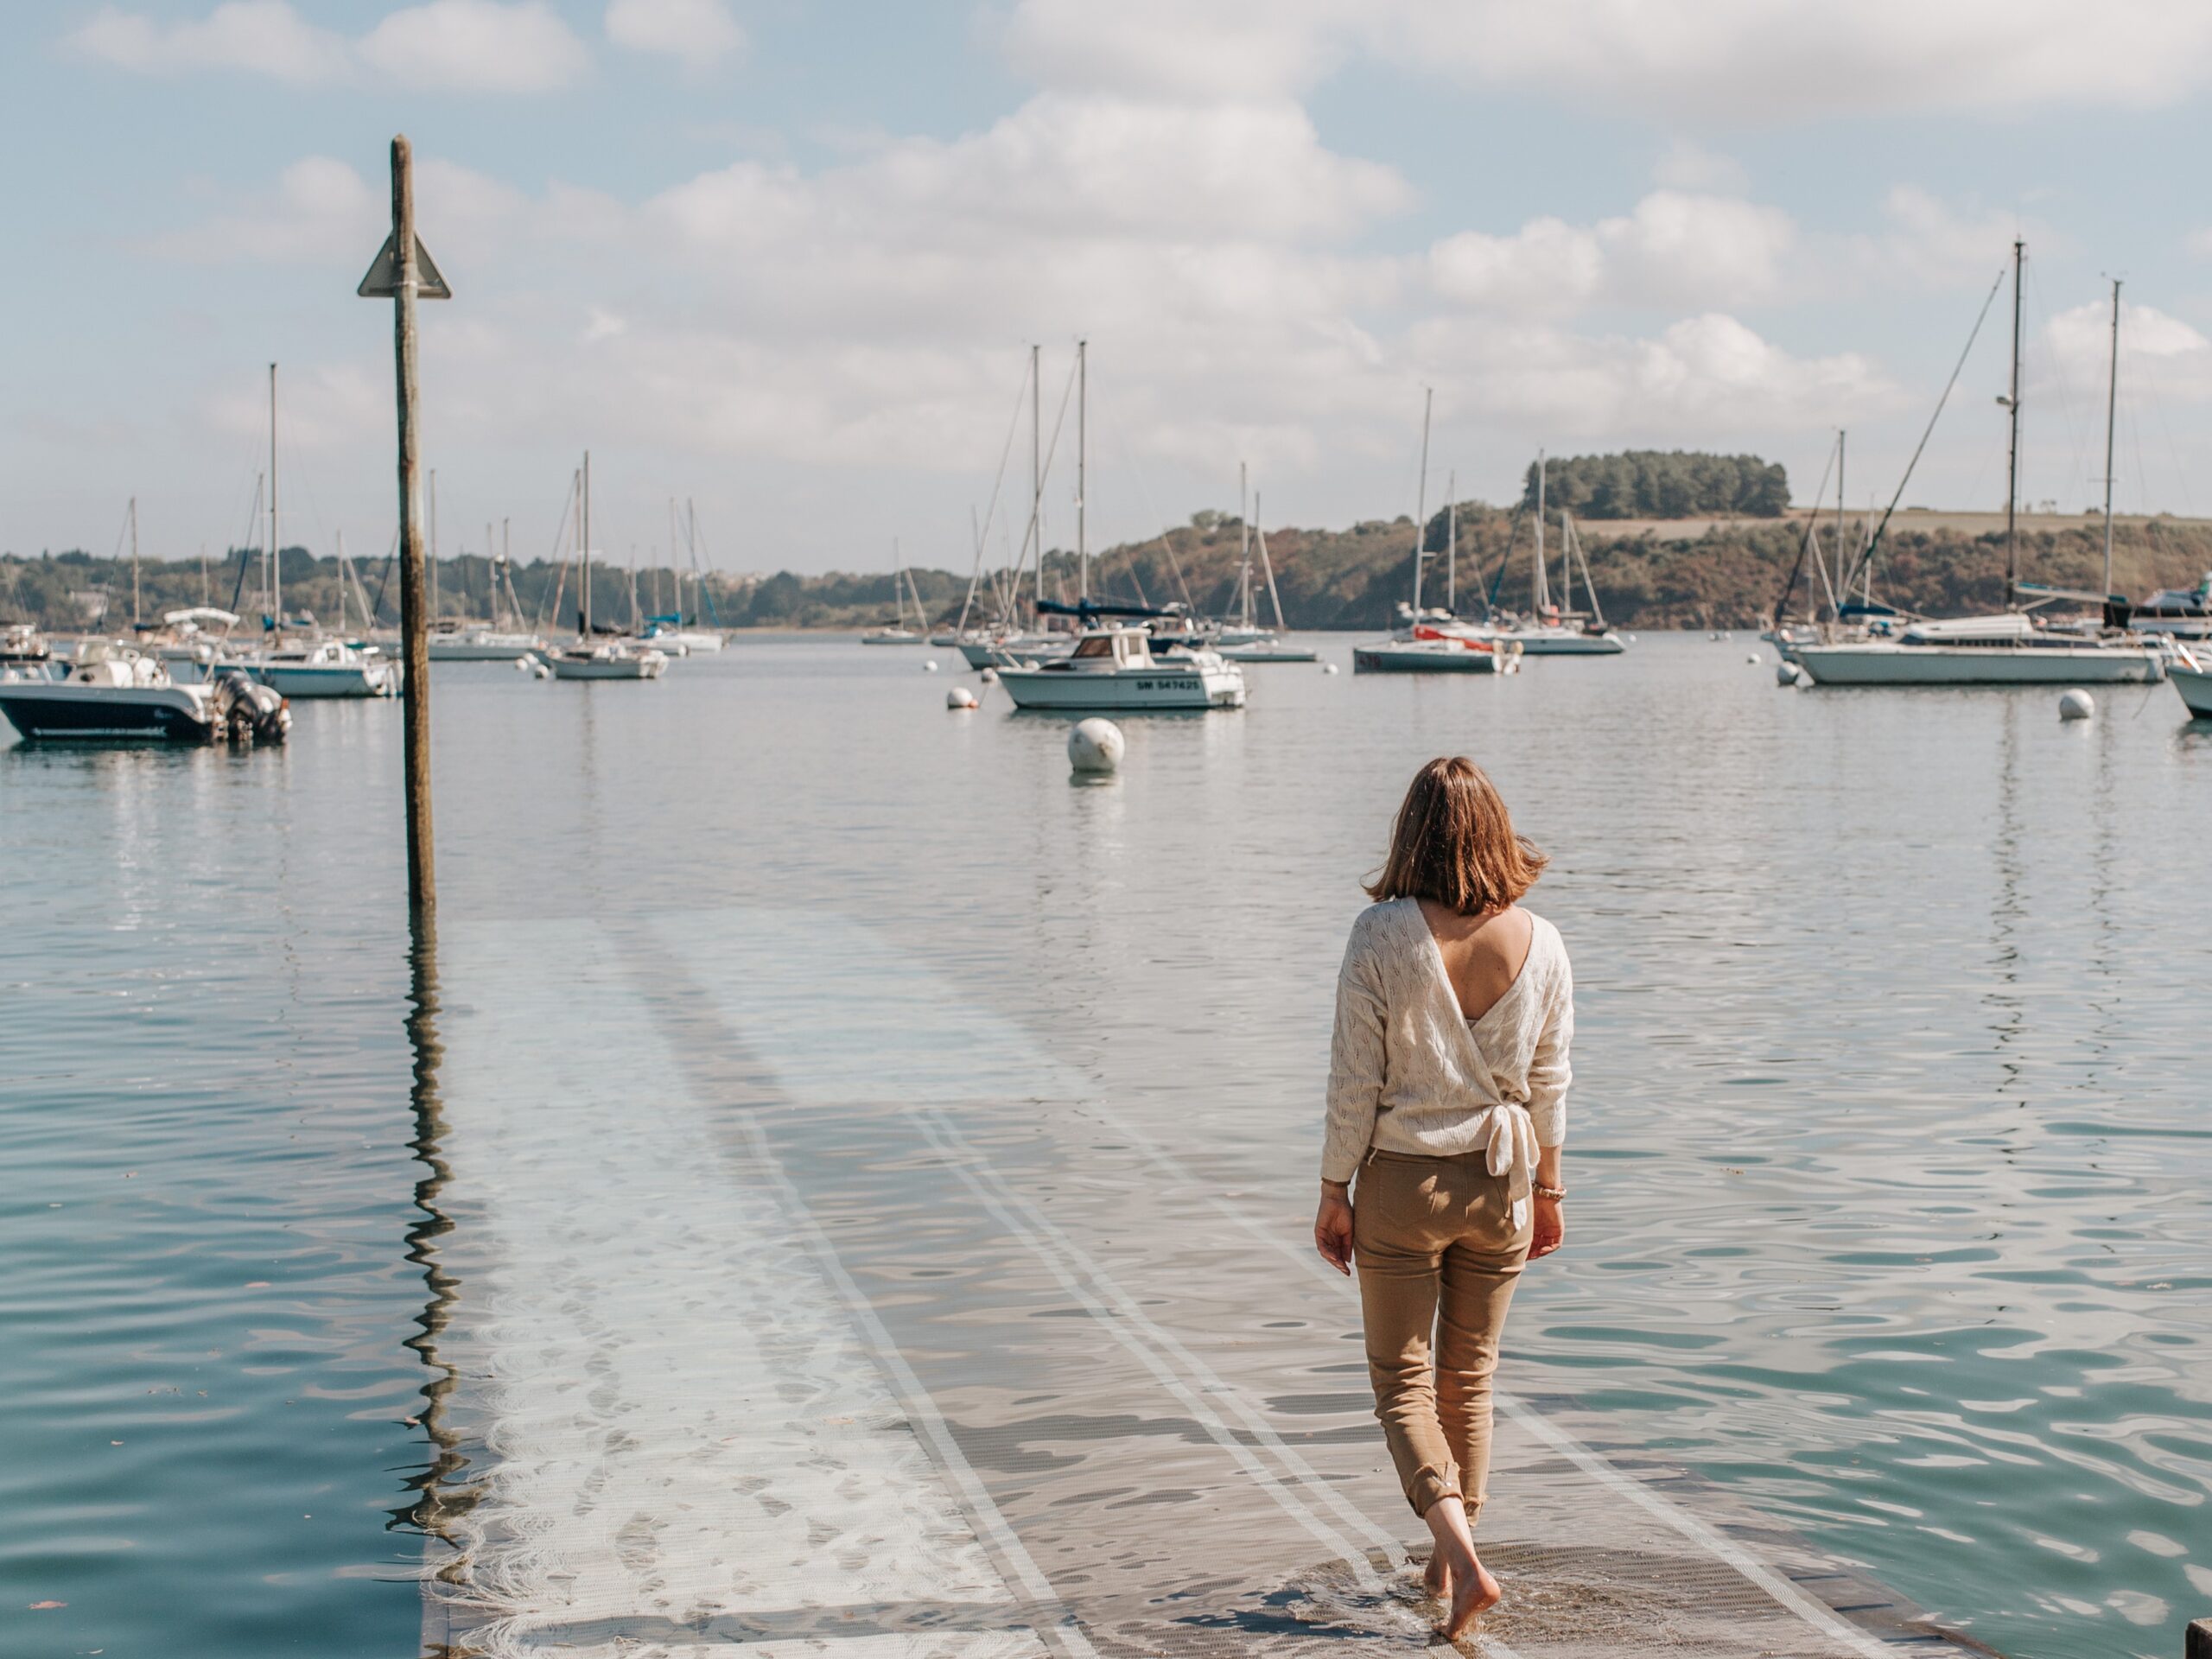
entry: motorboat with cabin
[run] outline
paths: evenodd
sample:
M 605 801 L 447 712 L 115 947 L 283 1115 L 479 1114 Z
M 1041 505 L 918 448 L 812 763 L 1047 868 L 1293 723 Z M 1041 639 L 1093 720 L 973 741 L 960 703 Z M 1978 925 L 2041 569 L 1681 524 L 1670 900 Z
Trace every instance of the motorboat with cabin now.
M 289 700 L 389 698 L 399 695 L 403 683 L 403 664 L 385 655 L 380 647 L 327 638 L 298 644 L 271 645 L 240 664 L 252 677 Z
M 1176 648 L 1162 658 L 1153 655 L 1151 635 L 1139 626 L 1108 625 L 1078 636 L 1066 656 L 1050 661 L 1011 662 L 998 667 L 999 680 L 1018 709 L 1095 713 L 1127 713 L 1243 708 L 1247 697 L 1243 670 L 1212 650 Z
M 0 668 L 50 663 L 54 654 L 47 639 L 35 625 L 27 622 L 0 623 Z
M 86 645 L 66 679 L 54 679 L 42 664 L 0 668 L 0 713 L 27 740 L 151 739 L 174 741 L 207 741 L 226 736 L 238 741 L 281 741 L 289 732 L 290 717 L 284 698 L 235 668 L 219 672 L 207 683 L 176 683 L 161 660 L 125 645 L 95 640 Z
M 2139 632 L 2159 633 L 2190 640 L 2212 640 L 2212 573 L 2208 573 L 2193 589 L 2162 589 L 2147 600 L 2127 607 L 2126 625 Z

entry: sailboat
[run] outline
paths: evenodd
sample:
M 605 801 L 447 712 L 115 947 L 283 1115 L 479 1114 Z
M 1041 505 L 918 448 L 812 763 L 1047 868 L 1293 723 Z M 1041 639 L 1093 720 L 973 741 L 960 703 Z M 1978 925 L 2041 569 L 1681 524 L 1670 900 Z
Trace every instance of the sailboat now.
M 556 680 L 648 680 L 661 677 L 669 660 L 665 652 L 624 640 L 594 639 L 590 619 L 589 455 L 586 451 L 580 476 L 577 520 L 577 550 L 580 587 L 577 639 L 572 645 L 543 656 Z
M 1522 652 L 1517 645 L 1503 644 L 1450 619 L 1422 611 L 1422 569 L 1431 555 L 1427 551 L 1426 485 L 1433 394 L 1431 391 L 1425 392 L 1421 454 L 1414 538 L 1412 600 L 1399 607 L 1399 625 L 1391 639 L 1353 647 L 1354 672 L 1495 674 L 1518 672 Z
M 501 551 L 486 555 L 488 623 L 479 625 L 440 622 L 432 632 L 427 644 L 431 662 L 507 662 L 539 654 L 545 647 L 546 640 L 524 626 L 521 607 L 512 586 L 511 560 L 502 524 Z M 486 524 L 486 550 L 492 545 L 491 527 Z
M 1071 615 L 1080 629 L 1066 655 L 1052 661 L 1008 658 L 996 669 L 1001 683 L 1018 709 L 1111 712 L 1198 710 L 1243 708 L 1247 690 L 1242 669 L 1205 645 L 1177 645 L 1155 657 L 1152 634 L 1129 619 L 1158 619 L 1178 614 L 1158 607 L 1093 601 L 1088 592 L 1087 499 L 1087 342 L 1077 341 L 1076 370 L 1077 384 L 1077 601 L 1073 607 L 1038 599 L 1034 608 L 1041 614 Z
M 2160 645 L 2046 627 L 2018 603 L 2024 594 L 2037 594 L 2037 603 L 2075 595 L 2031 587 L 2019 581 L 2017 539 L 2024 240 L 2012 245 L 2012 338 L 2009 393 L 2003 400 L 2009 419 L 2006 520 L 2005 612 L 1982 616 L 1912 621 L 1889 638 L 1796 645 L 1795 659 L 1815 685 L 2068 685 L 2153 683 L 2164 676 L 2166 652 Z
M 1573 579 L 1579 567 L 1591 608 L 1585 613 L 1563 609 L 1552 599 L 1545 537 L 1547 467 L 1544 455 L 1539 452 L 1536 511 L 1534 519 L 1530 611 L 1526 618 L 1514 618 L 1494 630 L 1497 639 L 1516 642 L 1527 655 L 1592 657 L 1619 654 L 1625 649 L 1623 641 L 1610 631 L 1571 512 L 1560 509 L 1561 596 L 1571 605 Z
M 1241 578 L 1242 623 L 1236 633 L 1221 632 L 1217 648 L 1225 660 L 1240 664 L 1270 663 L 1305 664 L 1318 661 L 1317 651 L 1292 644 L 1283 637 L 1287 631 L 1263 528 L 1261 523 L 1261 496 L 1255 490 L 1251 503 L 1253 523 L 1250 532 L 1275 619 L 1272 629 L 1255 626 L 1255 607 L 1250 550 L 1245 551 Z M 1240 463 L 1240 494 L 1244 468 Z
M 894 620 L 862 633 L 861 643 L 867 645 L 917 645 L 924 643 L 926 632 L 926 614 L 910 570 L 899 562 L 897 538 L 893 542 L 893 588 L 897 614 Z M 913 596 L 914 627 L 906 626 L 906 601 L 910 589 Z
M 372 645 L 357 645 L 339 639 L 312 635 L 304 640 L 287 641 L 283 635 L 277 457 L 277 365 L 271 363 L 269 369 L 270 423 L 267 540 L 264 566 L 264 627 L 270 639 L 242 664 L 248 675 L 288 700 L 351 699 L 397 696 L 403 682 L 403 664 Z

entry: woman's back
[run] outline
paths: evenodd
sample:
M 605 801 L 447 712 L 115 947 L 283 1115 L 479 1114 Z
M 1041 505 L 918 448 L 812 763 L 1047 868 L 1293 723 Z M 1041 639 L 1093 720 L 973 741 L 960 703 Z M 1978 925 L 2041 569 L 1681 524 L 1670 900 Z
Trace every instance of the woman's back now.
M 1432 899 L 1418 901 L 1462 1014 L 1470 1023 L 1478 1022 L 1510 991 L 1528 960 L 1535 938 L 1535 918 L 1516 905 L 1471 916 L 1462 915 Z

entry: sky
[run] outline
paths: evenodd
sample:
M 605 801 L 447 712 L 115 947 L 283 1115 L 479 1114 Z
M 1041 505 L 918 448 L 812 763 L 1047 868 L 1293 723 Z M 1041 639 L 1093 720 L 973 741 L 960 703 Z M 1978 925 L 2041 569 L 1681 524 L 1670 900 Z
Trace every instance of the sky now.
M 1425 391 L 1435 398 L 1427 496 L 1510 500 L 1533 458 L 1630 447 L 1749 451 L 1786 463 L 1799 500 L 1816 490 L 1842 428 L 1851 505 L 1889 499 L 1993 287 L 2024 238 L 2022 499 L 2076 511 L 2101 497 L 2111 276 L 2124 278 L 2114 493 L 2121 510 L 2212 514 L 2212 213 L 2198 179 L 2212 137 L 2212 7 L 2188 0 L 1115 0 L 804 4 L 798 0 L 16 0 L 0 12 L 0 109 L 16 165 L 0 410 L 0 551 L 116 549 L 134 494 L 147 556 L 187 558 L 245 541 L 269 443 L 268 365 L 278 370 L 284 542 L 382 557 L 394 525 L 391 308 L 353 292 L 389 226 L 389 140 L 415 145 L 420 235 L 456 292 L 422 312 L 424 457 L 438 471 L 439 551 L 554 553 L 574 469 L 592 453 L 594 544 L 609 558 L 665 556 L 671 497 L 694 502 L 706 557 L 726 572 L 969 567 L 978 517 L 995 552 L 1027 523 L 1028 348 L 1040 346 L 1048 543 L 1076 536 L 1075 341 L 1088 340 L 1086 533 L 1096 548 L 1237 503 L 1246 462 L 1266 524 L 1338 525 L 1414 511 Z M 2011 293 L 1999 290 L 1904 499 L 1945 508 L 2002 508 Z

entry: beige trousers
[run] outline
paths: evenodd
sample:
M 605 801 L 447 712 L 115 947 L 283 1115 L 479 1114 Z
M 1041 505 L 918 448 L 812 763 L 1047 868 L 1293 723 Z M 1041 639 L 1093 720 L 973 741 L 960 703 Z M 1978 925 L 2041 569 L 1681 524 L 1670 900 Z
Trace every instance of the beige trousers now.
M 1532 1227 L 1513 1225 L 1507 1177 L 1490 1173 L 1484 1151 L 1453 1157 L 1418 1156 L 1370 1151 L 1358 1175 L 1353 1205 L 1355 1260 L 1359 1279 L 1367 1358 L 1380 1421 L 1408 1500 L 1419 1516 L 1446 1497 L 1462 1499 L 1471 1527 L 1486 1494 L 1492 1422 L 1492 1381 L 1510 1297 L 1530 1248 Z

